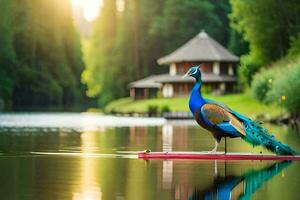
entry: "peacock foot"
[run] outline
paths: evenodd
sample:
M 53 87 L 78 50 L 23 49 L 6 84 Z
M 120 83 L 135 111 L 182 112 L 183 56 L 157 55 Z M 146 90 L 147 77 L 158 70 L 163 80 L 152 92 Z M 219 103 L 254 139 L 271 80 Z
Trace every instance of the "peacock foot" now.
M 217 148 L 212 149 L 214 150 L 209 151 L 209 153 L 213 154 L 217 153 Z

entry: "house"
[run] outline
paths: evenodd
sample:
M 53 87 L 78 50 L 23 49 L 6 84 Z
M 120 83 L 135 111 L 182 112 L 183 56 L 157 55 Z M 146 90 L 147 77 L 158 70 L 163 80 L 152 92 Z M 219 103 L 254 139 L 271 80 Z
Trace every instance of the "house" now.
M 165 74 L 155 75 L 133 82 L 129 84 L 131 97 L 135 99 L 144 99 L 154 97 L 159 93 L 166 98 L 185 96 L 188 95 L 194 83 L 193 78 L 189 78 L 183 79 L 181 75 L 185 74 L 189 67 L 201 64 L 202 80 L 204 90 L 216 92 L 220 94 L 233 91 L 234 86 L 237 82 L 237 69 L 239 58 L 231 53 L 220 44 L 208 35 L 205 31 L 201 31 L 200 33 L 186 43 L 170 54 L 158 59 L 158 63 L 161 65 L 165 65 L 169 66 L 169 73 Z

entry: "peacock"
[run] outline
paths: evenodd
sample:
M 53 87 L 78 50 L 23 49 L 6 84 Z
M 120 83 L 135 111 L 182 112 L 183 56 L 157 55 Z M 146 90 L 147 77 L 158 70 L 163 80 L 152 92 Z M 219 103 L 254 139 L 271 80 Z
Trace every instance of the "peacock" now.
M 201 65 L 190 68 L 184 76 L 185 77 L 191 76 L 196 79 L 194 86 L 190 94 L 189 105 L 190 110 L 198 124 L 204 128 L 211 132 L 215 140 L 215 146 L 211 152 L 211 153 L 215 153 L 222 138 L 224 137 L 228 137 L 232 138 L 239 137 L 246 141 L 254 146 L 261 145 L 276 154 L 281 155 L 295 155 L 296 153 L 293 149 L 277 140 L 273 135 L 270 135 L 266 129 L 262 128 L 260 124 L 222 104 L 215 101 L 203 98 L 201 92 L 201 87 L 202 83 L 201 76 L 201 70 L 200 72 Z

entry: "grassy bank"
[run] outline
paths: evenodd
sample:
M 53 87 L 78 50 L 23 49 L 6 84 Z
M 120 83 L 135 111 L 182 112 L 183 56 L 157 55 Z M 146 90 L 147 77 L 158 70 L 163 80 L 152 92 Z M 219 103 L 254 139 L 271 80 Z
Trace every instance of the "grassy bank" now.
M 180 112 L 184 111 L 189 112 L 188 103 L 188 98 L 177 98 L 167 99 L 161 98 L 157 99 L 141 100 L 135 101 L 130 98 L 123 98 L 112 102 L 105 107 L 105 112 L 130 113 L 136 112 L 139 113 L 144 113 L 148 112 L 149 106 L 157 106 L 159 110 L 166 106 L 173 112 Z M 227 105 L 231 108 L 243 114 L 247 115 L 251 117 L 264 116 L 268 118 L 278 116 L 280 113 L 280 108 L 275 105 L 268 106 L 260 103 L 249 95 L 244 93 L 242 94 L 232 94 L 223 96 L 219 96 L 205 95 L 205 97 L 222 103 Z

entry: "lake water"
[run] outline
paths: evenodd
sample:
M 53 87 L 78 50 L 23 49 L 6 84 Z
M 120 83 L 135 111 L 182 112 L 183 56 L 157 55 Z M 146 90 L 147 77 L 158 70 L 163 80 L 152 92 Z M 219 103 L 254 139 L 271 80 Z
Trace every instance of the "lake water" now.
M 214 142 L 210 134 L 196 125 L 193 121 L 168 121 L 158 118 L 131 118 L 104 116 L 96 114 L 80 113 L 24 113 L 20 114 L 9 113 L 0 115 L 0 169 L 0 195 L 1 199 L 31 199 L 59 199 L 90 200 L 94 199 L 111 200 L 158 200 L 181 199 L 185 200 L 208 199 L 299 199 L 300 177 L 300 162 L 242 161 L 208 161 L 186 160 L 158 160 L 146 161 L 137 158 L 136 152 L 146 149 L 154 151 L 207 151 L 213 148 Z M 264 126 L 272 131 L 277 138 L 300 151 L 300 133 L 285 126 L 266 125 Z M 227 149 L 231 152 L 266 152 L 260 148 L 255 148 L 239 139 L 227 139 Z M 222 142 L 218 151 L 224 151 L 224 143 Z

